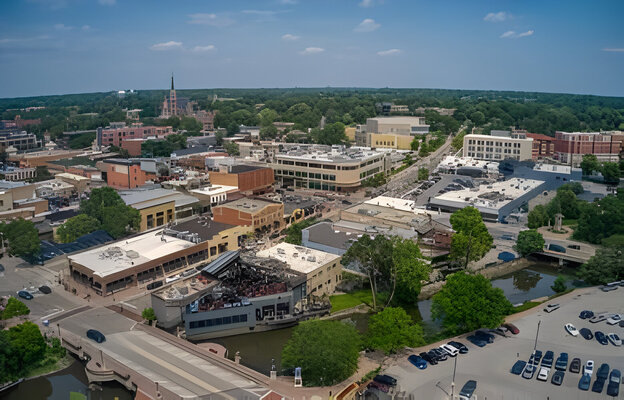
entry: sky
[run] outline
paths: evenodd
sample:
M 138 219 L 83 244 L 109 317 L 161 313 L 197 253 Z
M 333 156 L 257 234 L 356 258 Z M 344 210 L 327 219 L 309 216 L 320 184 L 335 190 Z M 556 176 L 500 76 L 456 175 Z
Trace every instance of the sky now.
M 252 0 L 0 0 L 0 98 L 135 89 L 167 89 L 173 72 L 177 88 L 376 87 L 511 90 L 624 96 L 624 0 L 491 0 Z

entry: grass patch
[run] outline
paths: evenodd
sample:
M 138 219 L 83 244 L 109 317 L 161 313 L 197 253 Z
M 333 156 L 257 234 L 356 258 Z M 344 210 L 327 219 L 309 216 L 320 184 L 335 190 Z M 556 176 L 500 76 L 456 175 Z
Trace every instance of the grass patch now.
M 380 366 L 375 369 L 370 371 L 361 378 L 359 382 L 361 384 L 367 382 L 372 379 L 377 375 L 378 375 L 381 370 L 381 366 Z
M 521 305 L 514 307 L 513 312 L 511 313 L 516 313 L 524 311 L 533 308 L 542 304 L 541 302 L 527 301 Z
M 370 289 L 362 289 L 349 293 L 330 296 L 331 310 L 331 314 L 339 311 L 357 306 L 361 304 L 365 304 L 371 307 L 373 306 L 372 295 Z M 378 306 L 384 304 L 388 297 L 388 293 L 377 293 L 376 300 Z
M 61 370 L 70 366 L 75 360 L 73 357 L 67 354 L 63 357 L 59 358 L 55 356 L 49 355 L 38 363 L 34 368 L 30 369 L 26 377 L 26 378 L 39 376 L 44 375 Z

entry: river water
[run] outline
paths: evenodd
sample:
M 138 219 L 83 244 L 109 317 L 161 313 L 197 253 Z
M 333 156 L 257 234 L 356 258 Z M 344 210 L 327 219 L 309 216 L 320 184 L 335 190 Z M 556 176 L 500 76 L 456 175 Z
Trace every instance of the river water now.
M 71 391 L 81 393 L 91 400 L 129 400 L 133 398 L 132 394 L 117 383 L 105 383 L 102 387 L 102 391 L 89 391 L 83 364 L 76 362 L 69 368 L 46 377 L 42 377 L 27 381 L 1 395 L 0 399 L 13 400 L 31 399 L 36 400 L 69 400 Z M 280 371 L 281 350 L 292 334 L 293 328 L 282 329 L 210 340 L 223 345 L 228 349 L 228 357 L 233 358 L 236 352 L 240 351 L 241 363 L 260 372 L 268 374 L 273 363 L 278 371 Z M 496 279 L 492 280 L 493 286 L 501 288 L 511 303 L 515 304 L 554 294 L 550 287 L 560 272 L 566 279 L 568 287 L 579 283 L 572 280 L 573 270 L 565 270 L 558 272 L 549 264 L 530 264 L 524 269 Z M 435 331 L 438 325 L 431 319 L 431 300 L 422 300 L 412 309 L 407 310 L 415 321 L 422 322 L 426 331 Z M 368 314 L 357 313 L 340 319 L 345 322 L 353 324 L 360 332 L 365 332 L 368 324 Z

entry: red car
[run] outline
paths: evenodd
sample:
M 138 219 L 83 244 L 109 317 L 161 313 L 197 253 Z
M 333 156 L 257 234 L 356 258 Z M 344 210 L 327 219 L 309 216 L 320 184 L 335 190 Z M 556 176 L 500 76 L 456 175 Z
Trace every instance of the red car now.
M 510 323 L 506 323 L 502 325 L 507 328 L 511 333 L 515 335 L 519 333 L 519 329 L 514 325 Z

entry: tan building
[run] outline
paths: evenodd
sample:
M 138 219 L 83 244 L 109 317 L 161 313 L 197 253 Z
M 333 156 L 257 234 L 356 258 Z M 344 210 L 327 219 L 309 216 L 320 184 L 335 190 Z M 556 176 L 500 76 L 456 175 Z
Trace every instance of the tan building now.
M 354 142 L 355 142 L 355 137 L 356 127 L 345 127 L 345 134 L 349 141 Z
M 7 219 L 21 217 L 28 218 L 43 212 L 48 211 L 48 204 L 47 200 L 37 197 L 35 184 L 20 182 L 15 182 L 0 180 L 0 211 L 3 212 L 0 219 Z M 21 210 L 14 213 L 10 211 L 19 209 Z
M 218 222 L 228 224 L 242 226 L 246 227 L 248 232 L 255 232 L 259 233 L 268 232 L 275 230 L 279 230 L 283 227 L 284 215 L 284 206 L 282 203 L 256 198 L 242 198 L 237 200 L 212 207 L 213 219 Z
M 237 250 L 244 235 L 243 228 L 219 223 L 201 218 L 197 218 L 160 230 L 143 234 L 115 242 L 68 257 L 71 282 L 94 291 L 99 295 L 105 296 L 125 288 L 145 284 L 152 281 L 174 276 L 179 277 L 179 273 L 216 258 L 221 254 L 230 250 Z
M 491 135 L 479 135 L 471 134 L 464 136 L 463 149 L 463 156 L 477 159 L 488 160 L 496 160 L 513 159 L 523 161 L 532 159 L 533 138 L 529 138 L 523 133 L 517 133 L 513 134 L 508 131 L 491 131 Z
M 357 149 L 346 149 L 340 146 L 301 146 L 292 148 L 288 152 L 277 154 L 274 162 L 271 166 L 275 172 L 276 181 L 283 187 L 288 187 L 345 192 L 357 190 L 363 181 L 378 173 L 384 173 L 390 170 L 390 162 L 386 154 L 374 151 Z
M 127 205 L 139 210 L 141 215 L 140 232 L 164 225 L 176 219 L 187 217 L 193 215 L 193 206 L 199 205 L 199 200 L 192 196 L 189 196 L 174 190 L 160 189 L 119 191 L 120 196 Z
M 429 125 L 425 124 L 425 117 L 378 117 L 376 118 L 368 118 L 366 125 L 358 125 L 356 129 L 355 136 L 356 146 L 376 148 L 387 148 L 405 150 L 411 150 L 410 144 L 416 136 L 429 134 Z
M 321 296 L 333 294 L 337 284 L 341 281 L 342 273 L 341 256 L 335 254 L 282 242 L 268 249 L 257 252 L 257 257 L 264 257 L 273 258 L 286 263 L 291 269 L 306 275 L 306 289 L 307 295 Z
M 74 174 L 68 173 L 55 174 L 55 178 L 62 181 L 72 185 L 80 195 L 86 191 L 90 191 L 91 182 L 90 178 Z

